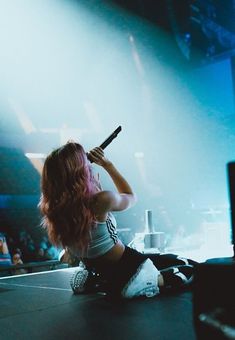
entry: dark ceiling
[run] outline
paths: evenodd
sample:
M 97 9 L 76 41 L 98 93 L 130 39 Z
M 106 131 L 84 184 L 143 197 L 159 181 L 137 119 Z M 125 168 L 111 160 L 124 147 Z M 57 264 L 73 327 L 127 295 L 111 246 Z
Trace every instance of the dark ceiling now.
M 234 55 L 235 41 L 235 2 L 232 0 L 176 0 L 113 0 L 114 3 L 139 16 L 165 29 L 173 34 L 182 53 L 188 61 L 197 65 L 201 63 L 209 63 L 219 59 L 227 58 Z

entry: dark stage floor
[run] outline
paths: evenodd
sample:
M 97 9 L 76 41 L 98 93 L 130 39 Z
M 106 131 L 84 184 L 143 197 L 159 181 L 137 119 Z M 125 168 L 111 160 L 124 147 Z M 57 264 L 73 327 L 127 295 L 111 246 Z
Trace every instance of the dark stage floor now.
M 164 295 L 149 299 L 125 300 L 115 303 L 110 301 L 104 296 L 96 294 L 88 295 L 73 295 L 69 285 L 69 280 L 74 268 L 36 273 L 24 276 L 16 276 L 0 279 L 1 304 L 0 315 L 0 339 L 8 340 L 47 339 L 100 339 L 109 340 L 113 339 L 126 340 L 150 339 L 169 340 L 195 340 L 192 312 L 192 295 L 189 291 L 172 295 Z

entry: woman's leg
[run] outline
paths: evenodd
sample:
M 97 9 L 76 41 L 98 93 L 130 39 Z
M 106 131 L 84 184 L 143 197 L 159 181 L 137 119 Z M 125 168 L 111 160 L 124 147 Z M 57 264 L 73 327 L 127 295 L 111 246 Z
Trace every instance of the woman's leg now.
M 158 277 L 158 284 L 160 291 L 164 291 L 170 289 L 175 289 L 183 287 L 191 283 L 193 279 L 194 267 L 191 265 L 181 265 L 173 267 L 167 268 L 160 270 L 160 274 Z
M 189 265 L 193 266 L 198 263 L 197 262 L 193 260 L 185 258 L 175 254 L 148 254 L 148 256 L 152 261 L 156 267 L 156 268 L 160 270 L 171 267 L 176 266 L 185 265 Z

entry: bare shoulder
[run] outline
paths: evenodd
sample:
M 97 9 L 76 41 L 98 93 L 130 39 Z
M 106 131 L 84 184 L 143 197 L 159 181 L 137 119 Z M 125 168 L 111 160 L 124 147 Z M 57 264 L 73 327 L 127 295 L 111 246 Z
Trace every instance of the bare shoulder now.
M 96 212 L 99 214 L 106 213 L 110 211 L 121 211 L 130 208 L 135 202 L 135 195 L 133 194 L 120 193 L 111 191 L 100 191 L 93 196 L 93 200 L 92 207 L 94 210 L 96 214 Z
M 106 221 L 108 212 L 111 211 L 112 207 L 112 198 L 114 193 L 110 191 L 101 191 L 97 193 L 92 197 L 91 206 L 91 208 L 95 214 L 96 216 L 97 221 L 104 222 L 102 221 Z
M 93 207 L 96 209 L 94 210 L 98 209 L 98 211 L 103 212 L 107 212 L 109 211 L 111 206 L 112 206 L 112 202 L 115 198 L 115 193 L 111 191 L 100 191 L 93 196 Z

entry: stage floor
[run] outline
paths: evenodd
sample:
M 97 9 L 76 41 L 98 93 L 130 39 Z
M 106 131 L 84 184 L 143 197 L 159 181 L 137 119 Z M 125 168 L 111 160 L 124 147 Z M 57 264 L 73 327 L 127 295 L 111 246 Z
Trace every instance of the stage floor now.
M 0 339 L 11 340 L 64 339 L 68 340 L 73 339 L 133 340 L 151 339 L 164 340 L 196 340 L 193 324 L 192 301 L 192 292 L 186 292 L 141 299 L 129 300 L 123 300 L 116 302 L 109 301 L 105 296 L 96 294 L 82 295 L 73 295 L 69 285 L 69 280 L 75 268 L 68 268 L 47 272 L 43 272 L 18 276 L 13 276 L 0 279 L 1 306 L 0 313 Z

